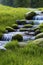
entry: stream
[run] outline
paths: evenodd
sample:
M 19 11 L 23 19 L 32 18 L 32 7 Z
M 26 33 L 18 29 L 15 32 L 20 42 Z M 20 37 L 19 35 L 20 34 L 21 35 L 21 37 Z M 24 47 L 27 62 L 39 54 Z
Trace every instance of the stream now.
M 23 37 L 23 42 L 31 40 L 35 40 L 35 36 L 33 35 L 36 33 L 31 31 L 30 33 L 28 30 L 23 32 L 19 31 L 21 30 L 19 29 L 18 28 L 16 32 L 12 32 L 4 33 L 2 39 L 1 41 L 0 39 L 0 49 L 4 49 L 5 50 L 5 48 L 4 48 L 5 44 L 6 44 L 11 41 L 13 36 L 17 34 L 21 34 Z M 32 28 L 36 28 L 40 23 L 43 23 L 43 15 L 41 14 L 39 15 L 37 15 L 33 17 L 33 19 L 35 26 L 34 24 Z M 23 28 L 25 26 L 23 25 L 18 25 L 19 28 Z M 27 20 L 27 24 L 29 21 L 30 20 Z

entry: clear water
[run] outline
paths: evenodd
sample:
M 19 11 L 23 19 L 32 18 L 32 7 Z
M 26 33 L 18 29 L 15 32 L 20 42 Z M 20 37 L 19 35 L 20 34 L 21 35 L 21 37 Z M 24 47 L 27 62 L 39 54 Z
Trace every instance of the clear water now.
M 11 32 L 9 33 L 5 34 L 7 33 L 5 33 L 2 38 L 2 40 L 7 41 L 11 41 L 13 36 L 17 34 L 25 35 L 23 34 L 26 32 Z
M 11 32 L 3 35 L 3 37 L 2 38 L 4 41 L 11 41 L 13 36 L 17 34 L 21 34 L 23 36 L 23 42 L 24 40 L 28 40 L 34 37 L 25 34 L 26 32 Z M 34 32 L 32 32 L 30 34 L 34 34 Z M 27 33 L 28 33 L 28 32 Z
M 5 45 L 5 44 L 9 42 L 7 41 L 0 41 L 0 47 Z
M 38 16 L 34 16 L 33 19 L 34 20 L 43 20 L 43 15 L 36 15 Z
M 43 23 L 43 14 L 39 15 L 37 15 L 33 17 L 34 22 Z
M 3 48 L 1 46 L 3 46 L 10 41 L 11 41 L 13 36 L 17 34 L 21 34 L 23 37 L 23 41 L 34 40 L 35 38 L 36 37 L 31 35 L 35 33 L 34 32 L 30 32 L 30 35 L 25 34 L 26 32 L 29 33 L 28 31 L 22 32 L 18 31 L 21 30 L 19 29 L 18 28 L 16 32 L 13 32 L 5 33 L 2 38 L 2 42 L 1 40 L 0 43 L 0 48 Z M 37 12 L 37 14 L 40 14 L 33 17 L 34 24 L 36 24 L 31 28 L 35 28 L 41 23 L 43 23 L 43 14 L 40 15 L 41 12 Z M 18 25 L 19 28 L 25 27 L 24 26 L 24 25 Z M 29 20 L 25 21 L 28 23 L 29 23 Z
M 19 29 L 20 28 L 24 27 L 24 25 L 18 25 Z

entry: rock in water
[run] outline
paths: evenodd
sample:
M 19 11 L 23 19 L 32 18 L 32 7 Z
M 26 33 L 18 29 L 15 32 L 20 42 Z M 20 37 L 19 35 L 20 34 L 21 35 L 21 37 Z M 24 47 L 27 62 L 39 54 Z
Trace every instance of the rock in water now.
M 36 13 L 34 12 L 29 12 L 27 13 L 26 14 L 25 19 L 28 20 L 32 20 L 35 15 L 36 17 Z

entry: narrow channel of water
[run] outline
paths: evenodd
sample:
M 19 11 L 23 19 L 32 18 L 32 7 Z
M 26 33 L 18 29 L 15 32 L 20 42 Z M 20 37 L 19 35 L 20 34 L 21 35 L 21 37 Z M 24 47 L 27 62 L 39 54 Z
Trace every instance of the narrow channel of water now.
M 32 35 L 36 33 L 34 32 L 24 31 L 25 32 L 20 32 L 20 29 L 16 29 L 18 30 L 15 32 L 10 32 L 3 34 L 2 41 L 0 41 L 0 46 L 3 46 L 10 41 L 11 41 L 13 36 L 17 34 L 21 34 L 23 37 L 23 41 L 34 40 L 35 38 L 36 37 Z M 33 17 L 33 20 L 35 24 L 32 28 L 36 28 L 40 23 L 43 23 L 43 15 L 35 15 L 37 16 Z M 18 25 L 19 28 L 22 28 L 25 26 L 23 25 Z M 29 23 L 28 19 L 27 22 L 28 23 Z M 27 32 L 27 34 L 25 33 Z

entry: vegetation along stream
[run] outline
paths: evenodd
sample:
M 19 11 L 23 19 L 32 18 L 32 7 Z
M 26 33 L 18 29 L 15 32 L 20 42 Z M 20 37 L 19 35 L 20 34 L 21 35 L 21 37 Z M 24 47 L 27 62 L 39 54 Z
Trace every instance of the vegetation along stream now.
M 25 20 L 18 20 L 16 21 L 17 24 L 12 25 L 12 28 L 9 27 L 6 28 L 6 30 L 7 32 L 3 34 L 2 39 L 0 40 L 0 49 L 3 48 L 4 50 L 5 48 L 3 48 L 4 45 L 12 40 L 17 38 L 14 36 L 19 35 L 19 38 L 21 34 L 21 39 L 20 40 L 18 38 L 19 42 L 27 42 L 28 40 L 30 41 L 30 40 L 35 40 L 35 35 L 38 34 L 38 32 L 36 32 L 36 28 L 38 28 L 39 25 L 40 23 L 43 23 L 43 14 L 40 11 L 35 13 L 37 13 L 37 15 L 36 15 L 32 18 L 32 20 L 28 20 L 27 18 Z M 12 29 L 10 30 L 10 29 Z M 11 30 L 13 30 L 11 31 Z M 21 40 L 22 39 L 22 40 Z

